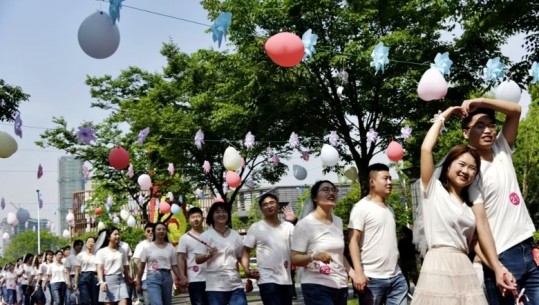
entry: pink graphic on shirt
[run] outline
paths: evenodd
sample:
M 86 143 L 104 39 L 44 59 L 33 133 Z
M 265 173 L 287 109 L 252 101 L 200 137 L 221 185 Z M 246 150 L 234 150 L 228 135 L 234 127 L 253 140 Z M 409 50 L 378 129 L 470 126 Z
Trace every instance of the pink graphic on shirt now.
M 287 269 L 289 264 L 288 261 L 285 260 L 284 263 L 284 268 Z
M 521 201 L 519 195 L 515 192 L 511 192 L 509 196 L 509 198 L 510 202 L 514 205 L 519 205 Z
M 321 274 L 329 275 L 330 273 L 330 266 L 328 265 L 322 265 L 319 270 Z
M 192 269 L 194 272 L 198 272 L 200 269 L 198 265 L 196 265 L 192 267 Z
M 150 263 L 150 266 L 149 266 L 151 270 L 156 271 L 158 270 L 158 266 L 157 262 L 153 261 L 155 262 Z

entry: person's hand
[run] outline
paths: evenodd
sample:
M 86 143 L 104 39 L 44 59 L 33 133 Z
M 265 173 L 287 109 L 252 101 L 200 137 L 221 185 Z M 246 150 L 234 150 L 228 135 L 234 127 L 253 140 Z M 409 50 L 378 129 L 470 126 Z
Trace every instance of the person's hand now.
M 329 253 L 324 251 L 325 252 L 318 252 L 313 254 L 312 256 L 313 260 L 315 260 L 323 262 L 323 263 L 328 264 L 333 261 L 332 257 Z
M 47 287 L 48 286 L 44 283 L 43 282 L 42 287 L 43 291 L 46 291 Z
M 508 294 L 506 293 L 509 293 L 513 295 L 518 295 L 516 291 L 516 280 L 512 274 L 507 268 L 503 267 L 495 271 L 496 281 L 496 283 L 501 292 L 503 297 L 504 296 Z
M 297 218 L 294 212 L 290 207 L 286 206 L 284 206 L 283 208 L 282 206 L 283 215 L 285 220 L 293 223 Z
M 182 287 L 188 286 L 188 280 L 186 276 L 185 275 L 181 275 L 179 279 L 180 286 L 184 286 Z
M 218 253 L 218 249 L 215 247 L 210 247 L 208 251 L 208 255 L 209 255 L 208 259 L 212 258 L 212 257 Z
M 469 113 L 474 111 L 481 107 L 483 100 L 483 98 L 476 98 L 474 99 L 464 100 L 462 104 L 461 103 L 461 107 L 464 111 L 465 116 L 467 116 Z
M 106 282 L 101 282 L 100 286 L 100 290 L 103 292 L 106 292 L 107 290 L 107 286 Z
M 67 283 L 67 287 L 68 289 L 72 289 L 72 284 L 71 283 Z
M 141 282 L 140 282 L 136 280 L 135 283 L 136 291 L 140 293 L 141 291 L 142 293 L 142 286 Z
M 442 113 L 442 114 L 445 120 L 449 119 L 451 116 L 456 115 L 457 115 L 463 118 L 463 116 L 464 118 L 467 114 L 465 110 L 462 106 L 452 106 L 448 108 Z
M 358 293 L 363 293 L 369 282 L 369 280 L 365 275 L 363 272 L 354 271 L 353 283 L 354 287 L 360 292 Z
M 78 286 L 77 284 L 73 284 L 72 287 L 73 290 L 77 290 Z
M 247 272 L 247 277 L 249 278 L 253 278 L 258 280 L 260 276 L 260 275 L 258 271 L 259 270 L 253 269 L 248 269 Z

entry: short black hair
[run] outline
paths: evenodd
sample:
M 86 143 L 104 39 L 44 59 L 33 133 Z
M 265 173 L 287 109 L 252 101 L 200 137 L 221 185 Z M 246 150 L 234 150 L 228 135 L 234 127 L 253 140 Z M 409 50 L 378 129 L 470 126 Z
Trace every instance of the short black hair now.
M 193 207 L 189 209 L 187 215 L 188 213 L 188 218 L 193 214 L 198 214 L 196 213 L 203 215 L 203 211 L 198 207 Z
M 261 195 L 258 201 L 259 206 L 262 206 L 263 201 L 267 198 L 269 197 L 273 199 L 279 203 L 279 199 L 276 194 L 270 193 L 266 193 L 262 195 Z
M 149 222 L 147 222 L 144 227 L 144 231 L 145 230 L 149 228 L 151 228 L 153 231 L 155 226 L 153 223 Z
M 388 166 L 386 164 L 380 163 L 375 163 L 370 165 L 369 164 L 368 170 L 369 178 L 371 176 L 372 172 L 389 171 L 390 170 Z
M 483 114 L 487 115 L 494 123 L 496 121 L 495 114 L 495 110 L 488 108 L 479 108 L 474 111 L 468 114 L 461 122 L 461 128 L 463 129 L 467 129 L 470 127 L 468 126 L 475 115 L 479 114 Z
M 73 242 L 73 247 L 79 246 L 83 246 L 84 244 L 84 242 L 82 240 L 78 239 Z
M 227 224 L 230 228 L 231 224 L 231 212 L 226 203 L 222 202 L 214 202 L 210 208 L 207 215 L 206 222 L 208 226 L 212 226 L 213 228 L 214 223 L 213 214 L 214 214 L 216 210 L 221 209 L 225 210 L 228 214 L 228 219 Z

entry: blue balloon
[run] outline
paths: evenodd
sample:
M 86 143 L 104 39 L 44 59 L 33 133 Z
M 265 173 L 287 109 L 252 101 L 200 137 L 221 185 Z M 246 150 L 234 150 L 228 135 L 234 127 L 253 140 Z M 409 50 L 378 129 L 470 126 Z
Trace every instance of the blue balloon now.
M 177 204 L 173 204 L 171 207 L 171 209 L 170 209 L 172 214 L 175 215 L 179 214 L 181 210 L 179 206 Z

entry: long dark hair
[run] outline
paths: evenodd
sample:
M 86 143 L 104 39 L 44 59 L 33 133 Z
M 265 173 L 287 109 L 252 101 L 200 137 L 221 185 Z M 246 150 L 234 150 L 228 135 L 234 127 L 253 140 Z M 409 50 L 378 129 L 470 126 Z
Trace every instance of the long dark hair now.
M 445 189 L 449 192 L 450 186 L 450 182 L 447 173 L 450 165 L 458 158 L 465 153 L 469 153 L 473 158 L 476 164 L 477 170 L 474 179 L 480 175 L 480 169 L 481 161 L 480 156 L 476 149 L 465 144 L 461 144 L 454 147 L 450 150 L 445 159 L 442 165 L 441 173 L 439 179 Z M 468 206 L 472 206 L 469 196 L 468 190 L 471 184 L 462 189 L 459 195 Z

